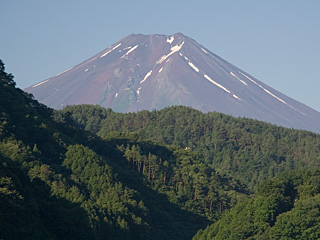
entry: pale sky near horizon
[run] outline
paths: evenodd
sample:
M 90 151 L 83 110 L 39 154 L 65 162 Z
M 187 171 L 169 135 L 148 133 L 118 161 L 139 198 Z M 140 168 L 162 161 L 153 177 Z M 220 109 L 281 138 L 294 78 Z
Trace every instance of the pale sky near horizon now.
M 216 54 L 273 88 L 315 109 L 320 112 L 320 25 L 320 1 L 316 0 L 211 0 L 185 1 L 177 0 L 147 1 L 142 0 L 130 1 L 126 0 L 122 1 L 96 0 L 85 1 L 79 0 L 57 0 L 53 1 L 45 0 L 0 0 L 0 19 L 2 23 L 0 39 L 0 58 L 6 63 L 6 71 L 13 74 L 18 87 L 22 89 L 42 81 L 59 73 L 85 60 L 126 36 L 132 33 L 155 34 L 164 34 L 168 35 L 179 32 L 192 38 Z

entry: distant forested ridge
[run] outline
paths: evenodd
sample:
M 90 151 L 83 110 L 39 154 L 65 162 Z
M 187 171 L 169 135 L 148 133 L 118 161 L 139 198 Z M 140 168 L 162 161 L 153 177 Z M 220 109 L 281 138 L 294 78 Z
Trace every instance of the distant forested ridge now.
M 150 112 L 146 111 L 125 114 L 113 112 L 112 110 L 90 105 L 79 105 L 77 106 L 69 106 L 63 109 L 63 113 L 70 113 L 72 117 L 82 129 L 88 130 L 106 139 L 121 136 L 133 136 L 137 139 L 149 139 L 153 141 L 181 147 L 200 154 L 203 162 L 220 173 L 230 176 L 246 184 L 250 190 L 254 190 L 260 182 L 275 176 L 282 172 L 297 169 L 320 168 L 320 135 L 311 132 L 280 127 L 263 122 L 244 118 L 234 118 L 230 116 L 214 112 L 205 114 L 191 108 L 180 106 L 176 106 Z
M 176 106 L 157 111 L 146 111 L 124 114 L 92 105 L 69 106 L 60 111 L 55 111 L 38 102 L 30 95 L 17 88 L 12 75 L 5 72 L 4 63 L 0 60 L 0 239 L 193 239 L 272 239 L 319 239 L 319 172 L 320 144 L 319 135 L 310 132 L 284 128 L 249 119 L 235 118 L 218 113 L 203 113 L 187 107 Z

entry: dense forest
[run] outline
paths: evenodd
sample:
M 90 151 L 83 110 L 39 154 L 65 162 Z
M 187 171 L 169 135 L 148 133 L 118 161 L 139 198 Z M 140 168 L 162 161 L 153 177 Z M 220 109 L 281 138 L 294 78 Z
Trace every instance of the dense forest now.
M 293 239 L 320 239 L 320 170 L 314 170 L 306 171 L 296 170 L 289 173 L 285 173 L 280 176 L 264 182 L 260 185 L 256 194 L 252 197 L 238 204 L 224 215 L 216 222 L 204 230 L 200 230 L 193 239 L 198 240 L 215 239 L 224 240 L 231 239 L 235 240 L 240 239 Z
M 132 138 L 136 141 L 147 139 L 157 142 L 186 149 L 198 154 L 205 165 L 224 175 L 231 176 L 245 184 L 250 191 L 254 191 L 260 182 L 275 176 L 280 173 L 300 168 L 307 169 L 320 167 L 320 135 L 311 132 L 285 128 L 251 119 L 237 118 L 214 112 L 205 114 L 191 108 L 180 106 L 170 107 L 159 111 L 131 113 L 126 114 L 113 112 L 112 110 L 90 105 L 80 105 L 76 106 L 69 106 L 63 109 L 63 113 L 69 113 L 81 129 L 90 131 L 105 139 L 119 138 L 123 137 Z
M 133 166 L 133 162 L 129 163 L 123 152 L 111 143 L 73 126 L 72 119 L 37 102 L 30 95 L 15 87 L 13 77 L 5 72 L 2 61 L 0 67 L 0 116 L 1 120 L 0 129 L 0 239 L 191 239 L 198 229 L 203 228 L 211 222 L 208 218 L 183 209 L 168 199 L 166 195 L 152 189 L 144 178 Z M 160 161 L 156 151 L 161 151 L 163 155 L 168 154 L 173 160 L 175 150 L 168 149 L 160 146 L 149 144 L 152 149 L 150 155 L 150 161 Z M 154 169 L 152 178 L 155 179 Z M 135 150 L 133 144 L 130 149 Z M 188 158 L 193 160 L 193 155 Z
M 121 114 L 98 106 L 89 105 L 69 106 L 60 111 L 53 110 L 37 102 L 32 96 L 16 87 L 12 75 L 5 72 L 4 64 L 0 60 L 0 239 L 234 239 L 320 239 L 320 167 L 320 136 L 311 132 L 284 128 L 250 119 L 236 118 L 218 113 L 203 113 L 187 107 L 175 106 L 156 111 L 143 111 L 136 113 Z

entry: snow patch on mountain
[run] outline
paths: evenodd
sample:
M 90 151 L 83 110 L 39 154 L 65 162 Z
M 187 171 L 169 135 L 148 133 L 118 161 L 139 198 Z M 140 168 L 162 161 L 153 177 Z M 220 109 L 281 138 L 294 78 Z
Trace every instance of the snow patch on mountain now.
M 306 114 L 295 108 L 286 102 L 282 99 L 277 96 L 262 86 L 246 75 L 244 73 L 240 72 L 238 72 L 248 79 L 258 86 L 262 89 L 268 94 L 275 98 L 276 99 L 289 107 L 294 110 L 298 112 L 303 115 L 307 115 Z
M 262 86 L 260 85 L 252 79 L 243 73 L 239 71 L 239 73 L 255 84 L 262 88 Z
M 164 55 L 155 63 L 160 64 L 164 61 L 170 56 L 176 52 L 177 52 L 181 49 L 184 44 L 184 40 L 181 44 L 182 45 L 176 45 L 170 48 L 172 49 L 170 49 L 171 51 L 169 54 L 165 55 Z
M 275 98 L 281 102 L 285 104 L 288 104 L 286 102 L 272 93 L 268 90 L 262 87 L 262 89 L 270 95 Z
M 125 56 L 129 56 L 127 55 L 129 54 L 135 50 L 138 46 L 139 45 L 137 45 L 133 47 L 129 50 L 127 50 L 129 51 L 120 58 L 124 58 Z
M 37 84 L 32 86 L 32 88 L 36 87 L 45 83 L 49 81 L 49 79 L 48 79 L 46 80 L 45 80 Z
M 120 43 L 114 47 L 113 48 L 109 50 L 105 53 L 100 56 L 100 58 L 104 57 L 120 46 L 121 46 L 121 43 Z
M 72 67 L 56 75 L 57 76 L 58 76 L 74 68 Z
M 205 53 L 208 54 L 208 52 L 203 48 L 200 49 Z
M 199 72 L 199 69 L 185 56 L 180 52 L 179 51 L 179 55 L 185 59 L 187 62 L 188 60 L 188 65 L 192 68 L 197 72 Z
M 180 52 L 179 51 L 179 55 L 185 59 L 187 61 L 191 61 L 189 59 Z
M 199 70 L 192 62 L 188 62 L 189 66 L 195 70 L 197 72 L 199 72 Z
M 240 101 L 242 100 L 237 96 L 234 94 L 233 93 L 233 97 L 239 100 Z
M 140 93 L 141 87 L 139 87 L 136 92 L 138 96 Z
M 168 42 L 169 44 L 173 44 L 172 43 L 174 40 L 174 36 L 169 37 L 171 38 L 167 38 L 166 42 Z
M 170 55 L 180 50 L 184 44 L 184 40 L 181 44 L 182 45 L 177 45 L 171 48 L 171 52 L 172 51 L 169 55 Z
M 247 79 L 251 81 L 266 92 L 267 93 L 281 102 L 288 105 L 285 101 L 275 95 L 268 90 L 263 87 L 263 86 L 259 84 L 249 77 L 243 73 L 241 72 L 239 72 L 240 74 L 247 78 Z
M 231 75 L 237 79 L 242 83 L 247 86 L 247 83 L 246 82 L 242 80 L 238 77 L 232 72 L 230 72 Z
M 208 75 L 204 75 L 205 78 L 212 83 L 223 90 L 228 93 L 232 93 L 231 92 L 220 84 L 211 79 Z
M 142 81 L 140 81 L 140 85 L 141 84 L 151 75 L 152 71 L 151 69 L 146 75 Z
M 167 57 L 167 55 L 163 55 L 156 63 L 157 64 L 161 64 Z
M 126 54 L 127 55 L 131 53 L 133 51 L 139 46 L 137 45 L 135 46 L 129 50 Z
M 158 73 L 162 72 L 163 68 L 164 67 L 161 67 Z

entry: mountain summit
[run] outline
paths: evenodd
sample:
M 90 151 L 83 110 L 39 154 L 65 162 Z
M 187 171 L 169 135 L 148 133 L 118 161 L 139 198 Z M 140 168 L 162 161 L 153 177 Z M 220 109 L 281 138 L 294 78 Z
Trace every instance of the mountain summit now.
M 259 81 L 249 74 L 234 66 L 211 52 L 206 48 L 190 38 L 180 33 L 171 35 L 152 35 L 134 34 L 127 36 L 91 58 L 53 77 L 25 89 L 25 91 L 33 94 L 37 100 L 53 108 L 60 109 L 67 105 L 82 104 L 97 104 L 121 112 L 133 112 L 145 110 L 161 109 L 168 106 L 175 105 L 190 106 L 203 112 L 216 111 L 238 117 L 246 117 L 260 120 L 287 127 L 309 130 L 320 133 L 320 113 L 305 105 L 294 100 Z

